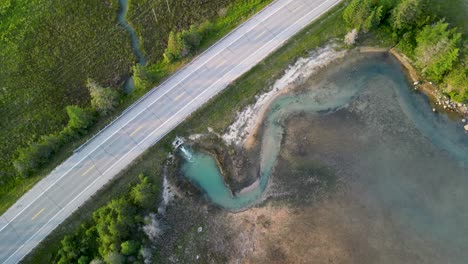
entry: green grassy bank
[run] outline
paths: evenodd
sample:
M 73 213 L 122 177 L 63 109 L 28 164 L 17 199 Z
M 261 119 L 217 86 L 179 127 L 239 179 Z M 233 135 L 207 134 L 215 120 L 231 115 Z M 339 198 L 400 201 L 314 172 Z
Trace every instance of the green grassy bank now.
M 4 154 L 0 158 L 0 213 L 4 212 L 22 195 L 54 168 L 71 155 L 72 151 L 110 122 L 132 103 L 179 68 L 243 21 L 268 4 L 270 0 L 173 1 L 167 5 L 166 1 L 131 0 L 127 16 L 130 24 L 134 25 L 142 44 L 142 50 L 150 62 L 135 73 L 135 59 L 131 50 L 129 36 L 116 21 L 118 8 L 117 1 L 8 1 L 0 9 L 0 42 L 2 46 L 0 53 L 0 106 L 2 113 L 0 117 L 0 151 Z M 43 135 L 51 135 L 56 138 L 67 125 L 68 117 L 65 108 L 69 105 L 77 105 L 83 108 L 91 108 L 90 96 L 86 83 L 88 78 L 105 87 L 116 90 L 120 93 L 117 106 L 107 115 L 98 115 L 93 124 L 72 138 L 64 140 L 60 147 L 51 154 L 48 151 L 32 174 L 20 177 L 12 162 L 18 159 L 20 149 L 42 142 Z M 199 44 L 188 56 L 170 63 L 164 62 L 162 55 L 167 45 L 169 32 L 177 32 L 197 24 L 210 23 L 210 28 L 204 32 Z M 123 83 L 132 73 L 136 80 L 143 84 L 128 96 L 119 92 Z
M 155 185 L 159 186 L 161 182 L 161 169 L 167 153 L 170 149 L 170 143 L 176 135 L 186 136 L 195 133 L 206 133 L 208 126 L 220 133 L 235 119 L 237 111 L 249 104 L 254 102 L 254 96 L 271 85 L 277 77 L 281 75 L 289 64 L 293 63 L 299 57 L 307 55 L 307 52 L 323 44 L 332 38 L 342 38 L 351 27 L 343 20 L 343 5 L 340 5 L 288 41 L 285 45 L 247 73 L 185 121 L 156 145 L 151 148 L 124 171 L 118 177 L 102 190 L 98 194 L 58 228 L 24 261 L 28 263 L 55 263 L 63 256 L 64 248 L 71 243 L 77 247 L 82 246 L 85 231 L 99 225 L 99 221 L 93 217 L 93 212 L 99 211 L 122 199 L 131 201 L 131 188 L 139 182 L 138 175 L 143 174 Z M 361 35 L 360 43 L 380 44 L 386 46 L 398 44 L 389 31 L 389 16 L 387 12 L 375 26 L 376 20 L 370 20 L 369 33 Z M 148 81 L 159 81 L 168 73 L 176 69 L 190 58 L 185 58 L 173 64 L 158 62 L 144 68 L 144 73 L 149 76 Z M 445 11 L 448 18 L 455 25 L 463 22 L 459 13 L 464 7 L 442 10 L 433 5 L 434 11 L 440 12 L 431 21 L 435 22 Z M 118 238 L 119 242 L 145 237 L 137 227 L 134 234 Z M 156 204 L 151 208 L 137 209 L 126 216 L 130 217 L 141 216 L 143 212 L 156 211 Z M 97 252 L 100 245 L 86 245 L 84 252 Z M 75 261 L 79 259 L 80 254 L 69 256 Z M 156 248 L 153 254 L 157 263 L 158 252 Z M 69 235 L 65 243 L 61 243 L 65 235 Z M 129 258 L 124 252 L 120 252 L 124 258 Z M 92 257 L 104 258 L 104 256 L 93 255 Z M 179 238 L 182 245 L 185 238 Z M 455 0 L 453 4 L 461 4 Z M 421 25 L 418 30 L 427 25 Z M 389 5 L 394 1 L 388 0 Z M 117 251 L 122 250 L 118 246 Z
M 161 182 L 161 169 L 167 153 L 170 149 L 170 143 L 176 135 L 186 136 L 193 133 L 206 132 L 208 126 L 220 132 L 234 120 L 236 112 L 254 101 L 254 95 L 267 88 L 276 78 L 282 74 L 289 64 L 293 63 L 298 58 L 306 55 L 310 50 L 320 46 L 332 38 L 341 37 L 345 34 L 344 22 L 342 18 L 342 4 L 309 26 L 297 35 L 288 41 L 285 45 L 247 73 L 185 121 L 156 145 L 151 148 L 107 186 L 97 194 L 94 198 L 68 219 L 47 238 L 32 254 L 25 259 L 24 263 L 52 263 L 58 260 L 57 253 L 62 246 L 60 242 L 65 235 L 75 234 L 83 234 L 83 228 L 79 226 L 84 223 L 88 227 L 97 224 L 92 218 L 92 213 L 98 209 L 109 204 L 113 200 L 125 197 L 129 192 L 129 186 L 137 184 L 139 180 L 137 176 L 142 173 L 157 185 Z M 153 212 L 157 209 L 154 205 Z M 157 257 L 158 253 L 152 254 Z

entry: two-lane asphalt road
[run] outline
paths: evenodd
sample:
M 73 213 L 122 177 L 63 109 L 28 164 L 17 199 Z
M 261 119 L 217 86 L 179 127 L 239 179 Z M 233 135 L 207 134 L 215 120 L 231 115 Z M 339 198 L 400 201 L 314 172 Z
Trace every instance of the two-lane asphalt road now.
M 17 263 L 57 226 L 104 185 L 141 154 L 214 96 L 272 52 L 288 39 L 341 0 L 277 0 L 221 40 L 161 85 L 155 88 L 143 98 L 124 112 L 121 116 L 41 181 L 0 217 L 0 263 Z

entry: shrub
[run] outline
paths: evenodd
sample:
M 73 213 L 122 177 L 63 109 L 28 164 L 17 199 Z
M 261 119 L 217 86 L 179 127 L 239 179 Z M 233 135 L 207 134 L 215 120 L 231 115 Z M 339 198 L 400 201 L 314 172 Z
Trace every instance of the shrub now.
M 143 90 L 143 91 L 147 89 L 151 86 L 152 81 L 144 66 L 140 65 L 141 64 L 137 64 L 132 67 L 133 77 L 134 82 L 136 90 Z
M 398 31 L 405 30 L 409 30 L 414 27 L 417 23 L 422 18 L 423 14 L 424 2 L 426 0 L 403 0 L 393 9 L 391 13 L 390 22 L 393 28 Z
M 459 102 L 464 103 L 468 102 L 468 68 L 460 64 L 455 68 L 446 76 L 445 81 L 447 87 L 447 91 L 451 98 L 455 101 Z
M 131 255 L 136 255 L 140 249 L 140 245 L 137 241 L 131 240 L 127 241 L 126 241 L 121 244 L 121 253 L 128 256 Z
M 202 37 L 200 30 L 197 26 L 193 25 L 187 30 L 184 30 L 180 32 L 176 33 L 172 31 L 170 32 L 167 47 L 163 55 L 166 62 L 169 63 L 187 56 L 195 51 L 199 47 Z M 210 28 L 206 24 L 203 29 L 207 30 Z
M 114 110 L 118 103 L 119 93 L 115 90 L 111 88 L 105 88 L 101 86 L 91 79 L 87 79 L 87 87 L 90 93 L 91 99 L 91 106 L 98 112 L 102 115 L 107 115 L 110 111 Z
M 383 12 L 383 6 L 374 4 L 374 1 L 368 0 L 352 0 L 346 8 L 343 13 L 343 18 L 350 28 L 355 28 L 359 31 L 364 30 L 362 31 L 366 32 L 379 25 L 382 18 Z
M 140 182 L 132 188 L 130 194 L 134 203 L 138 206 L 145 209 L 150 209 L 156 204 L 157 200 L 157 191 L 156 187 L 152 184 L 150 183 L 149 179 L 142 174 L 139 175 Z
M 69 121 L 67 126 L 72 130 L 74 130 L 80 133 L 84 132 L 93 122 L 94 120 L 93 112 L 88 109 L 81 108 L 77 106 L 66 106 L 66 111 L 69 117 Z
M 448 24 L 441 21 L 435 23 L 437 24 L 425 26 L 422 31 L 417 34 L 416 38 L 417 46 L 415 50 L 416 60 L 419 67 L 421 67 L 427 76 L 438 82 L 442 80 L 445 74 L 451 70 L 455 62 L 457 61 L 459 53 L 459 47 L 461 40 L 461 34 L 457 32 L 456 28 L 454 29 L 448 29 Z
M 17 158 L 13 161 L 13 165 L 20 177 L 28 177 L 34 174 L 42 167 L 49 162 L 53 154 L 55 154 L 65 142 L 75 138 L 93 123 L 93 116 L 92 112 L 86 109 L 83 109 L 77 106 L 68 106 L 66 110 L 69 116 L 69 121 L 67 126 L 63 130 L 56 134 L 52 134 L 41 137 L 39 141 L 35 142 L 24 148 L 19 148 Z

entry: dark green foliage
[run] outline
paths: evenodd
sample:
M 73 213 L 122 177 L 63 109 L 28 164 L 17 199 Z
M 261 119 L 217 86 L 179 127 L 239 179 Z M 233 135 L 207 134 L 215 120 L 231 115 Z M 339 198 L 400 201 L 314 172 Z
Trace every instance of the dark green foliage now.
M 93 113 L 88 109 L 81 108 L 77 106 L 66 106 L 66 111 L 69 117 L 68 125 L 67 126 L 73 130 L 80 132 L 86 129 L 92 124 L 93 120 Z
M 125 255 L 136 255 L 138 252 L 140 248 L 140 244 L 137 241 L 131 240 L 127 241 L 126 241 L 121 244 L 121 253 Z
M 88 127 L 94 122 L 94 116 L 92 111 L 75 106 L 69 106 L 65 109 L 69 117 L 69 121 L 67 127 L 59 133 L 42 136 L 40 140 L 27 146 L 18 150 L 18 156 L 13 163 L 14 167 L 19 175 L 23 177 L 28 177 L 33 174 L 51 159 L 52 155 L 58 151 L 70 138 L 73 138 L 85 132 Z
M 77 233 L 70 235 L 65 236 L 61 243 L 61 248 L 58 253 L 57 258 L 57 263 L 88 263 L 97 252 L 96 249 L 97 242 L 96 229 L 94 228 L 89 228 L 83 224 L 80 229 Z
M 114 110 L 118 103 L 119 94 L 116 90 L 109 87 L 105 88 L 101 86 L 91 79 L 87 79 L 87 87 L 89 91 L 91 98 L 91 106 L 99 113 L 104 116 L 110 112 Z
M 139 90 L 144 91 L 150 88 L 152 80 L 151 76 L 148 73 L 145 66 L 139 65 L 141 64 L 136 64 L 132 69 L 134 84 L 136 89 Z
M 438 82 L 442 80 L 445 74 L 451 70 L 455 62 L 457 61 L 459 53 L 459 47 L 461 40 L 461 34 L 455 29 L 448 29 L 448 24 L 441 21 L 433 25 L 426 25 L 421 32 L 419 32 L 416 38 L 417 46 L 415 50 L 416 60 L 419 67 L 421 67 L 427 76 Z
M 425 10 L 425 0 L 403 0 L 392 10 L 391 15 L 390 22 L 393 28 L 397 31 L 401 31 L 410 30 L 414 27 L 418 26 L 418 23 L 422 22 Z
M 163 56 L 163 54 L 167 47 L 170 32 L 177 33 L 189 29 L 191 25 L 197 25 L 207 20 L 211 20 L 216 17 L 230 4 L 236 2 L 236 5 L 240 5 L 246 2 L 256 3 L 269 2 L 265 0 L 246 1 L 230 0 L 218 0 L 214 1 L 198 0 L 187 0 L 167 1 L 143 0 L 134 0 L 130 2 L 128 18 L 137 32 L 142 40 L 143 38 L 142 47 L 147 57 L 149 63 L 157 63 Z
M 200 32 L 200 29 L 196 26 L 192 25 L 188 30 L 184 30 L 176 33 L 172 31 L 170 32 L 167 47 L 163 55 L 165 61 L 169 63 L 187 56 L 194 52 L 198 48 L 200 44 L 202 35 L 205 32 Z
M 131 190 L 130 195 L 135 205 L 147 210 L 152 208 L 154 207 L 158 192 L 156 186 L 150 183 L 149 179 L 142 174 L 139 175 L 140 183 L 134 186 Z
M 466 80 L 466 63 L 461 62 L 467 55 L 466 46 L 463 42 L 462 37 L 457 28 L 453 28 L 443 19 L 437 22 L 433 23 L 438 14 L 442 13 L 434 7 L 433 3 L 439 0 L 387 0 L 383 1 L 363 0 L 352 0 L 343 12 L 343 17 L 350 28 L 356 28 L 365 31 L 375 29 L 376 34 L 382 43 L 390 43 L 395 46 L 408 57 L 413 59 L 425 76 L 445 87 L 448 95 L 455 101 L 464 102 L 468 100 L 468 96 Z M 462 5 L 457 5 L 461 9 L 467 9 Z M 466 24 L 462 25 L 466 31 Z
M 132 69 L 135 60 L 127 33 L 116 21 L 117 1 L 27 0 L 5 1 L 1 3 L 0 26 L 0 108 L 2 112 L 0 119 L 1 138 L 5 139 L 0 146 L 0 211 L 5 211 L 21 195 L 50 170 L 53 164 L 57 164 L 68 156 L 75 145 L 83 140 L 86 130 L 79 133 L 66 126 L 67 118 L 65 107 L 69 105 L 78 105 L 84 108 L 91 106 L 89 90 L 86 86 L 87 79 L 91 78 L 103 87 L 108 87 L 116 91 L 133 71 L 137 90 L 129 96 L 119 98 L 123 104 L 116 107 L 117 111 L 136 100 L 150 88 L 166 78 L 187 60 L 183 60 L 172 64 L 164 63 L 162 57 L 170 31 L 178 32 L 189 29 L 191 25 L 199 25 L 201 43 L 199 50 L 204 49 L 211 43 L 224 35 L 246 18 L 256 12 L 272 0 L 218 0 L 214 1 L 196 0 L 167 1 L 151 0 L 139 0 L 129 1 L 129 22 L 136 30 L 140 40 L 142 51 L 148 58 L 149 64 Z M 60 141 L 67 143 L 53 154 L 48 162 L 26 179 L 20 176 L 13 162 L 19 157 L 20 150 L 40 141 L 41 136 L 49 134 L 56 135 Z M 108 119 L 101 115 L 93 131 L 104 126 Z M 187 42 L 197 47 L 198 38 L 188 35 Z M 207 21 L 217 17 L 213 24 Z M 116 115 L 115 111 L 109 110 L 110 115 Z
M 352 0 L 350 4 L 346 8 L 343 13 L 343 17 L 346 22 L 351 28 L 355 28 L 359 31 L 363 31 L 366 32 L 379 25 L 383 15 L 383 5 L 377 5 L 376 1 L 368 0 Z
M 96 224 L 96 227 L 99 237 L 100 244 L 99 249 L 100 256 L 106 256 L 111 252 L 119 252 L 121 243 L 129 236 L 131 231 L 136 229 L 136 224 L 135 218 L 136 208 L 129 202 L 125 199 L 120 199 L 112 200 L 109 204 L 93 213 L 93 219 Z
M 73 263 L 86 261 L 88 262 L 93 259 L 104 259 L 108 263 L 124 263 L 128 258 L 141 259 L 139 252 L 141 247 L 141 243 L 146 239 L 144 234 L 137 227 L 142 225 L 144 216 L 148 212 L 156 209 L 157 195 L 155 186 L 143 175 L 139 175 L 140 182 L 132 187 L 131 191 L 119 198 L 110 201 L 109 203 L 95 211 L 92 215 L 92 221 L 87 225 L 81 225 L 78 231 L 71 235 L 65 236 L 61 242 L 61 246 L 56 259 L 57 263 Z M 141 206 L 146 204 L 146 208 Z
M 66 105 L 77 105 L 85 107 L 89 105 L 89 94 L 85 84 L 88 77 L 108 86 L 116 87 L 121 83 L 122 77 L 128 73 L 134 61 L 127 34 L 116 22 L 117 1 L 107 1 L 85 0 L 81 1 L 67 0 L 1 0 L 0 29 L 0 130 L 2 141 L 0 145 L 0 178 L 3 182 L 1 186 L 7 186 L 6 181 L 13 181 L 16 174 L 12 162 L 18 155 L 17 149 L 26 147 L 33 142 L 37 142 L 41 136 L 61 131 L 66 126 L 67 116 L 65 109 Z
M 446 89 L 449 94 L 454 100 L 459 102 L 468 103 L 468 65 L 465 63 L 461 63 L 454 68 L 446 77 L 445 82 L 447 85 L 447 89 Z

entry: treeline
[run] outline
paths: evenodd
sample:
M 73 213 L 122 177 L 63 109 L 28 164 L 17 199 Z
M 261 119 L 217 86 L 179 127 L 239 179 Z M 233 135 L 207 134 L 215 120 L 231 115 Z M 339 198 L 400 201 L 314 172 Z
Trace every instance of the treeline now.
M 213 0 L 209 1 L 203 0 L 179 0 L 166 2 L 166 0 L 134 0 L 129 3 L 128 19 L 142 40 L 141 44 L 149 64 L 159 63 L 167 46 L 170 32 L 180 32 L 189 28 L 193 25 L 198 25 L 207 20 L 212 20 L 217 17 L 222 16 L 230 4 L 240 5 L 243 2 L 251 2 L 243 0 Z M 252 2 L 262 2 L 256 0 Z
M 185 57 L 193 53 L 199 46 L 202 39 L 210 32 L 211 23 L 207 21 L 199 26 L 193 24 L 189 29 L 178 32 L 171 31 L 169 35 L 168 44 L 163 55 L 165 62 L 169 63 L 174 61 Z
M 168 45 L 170 32 L 190 31 L 191 24 L 199 29 L 207 21 L 215 21 L 209 35 L 200 35 L 200 45 L 221 36 L 235 26 L 239 20 L 252 13 L 271 0 L 218 0 L 214 1 L 194 0 L 171 1 L 159 0 L 135 0 L 130 2 L 128 20 L 135 28 L 140 39 L 143 51 L 149 62 L 147 66 L 136 65 L 128 34 L 117 22 L 118 1 L 26 0 L 4 0 L 0 6 L 0 108 L 0 137 L 2 141 L 0 145 L 0 188 L 1 206 L 3 210 L 17 197 L 19 191 L 35 180 L 23 178 L 43 174 L 42 170 L 59 152 L 61 156 L 67 155 L 61 152 L 71 139 L 81 139 L 93 124 L 101 120 L 96 110 L 112 114 L 112 110 L 96 109 L 93 105 L 94 98 L 87 84 L 88 78 L 93 78 L 94 82 L 118 93 L 123 83 L 130 75 L 134 75 L 135 85 L 140 91 L 134 95 L 119 95 L 116 104 L 134 100 L 177 68 L 181 64 L 164 62 L 163 54 Z M 93 116 L 87 126 L 78 129 L 70 127 L 69 107 L 78 107 Z M 184 44 L 183 54 L 197 52 L 196 42 L 190 42 L 190 47 Z M 179 55 L 175 53 L 175 61 Z
M 69 119 L 66 127 L 61 131 L 40 137 L 40 140 L 18 150 L 19 156 L 12 162 L 19 176 L 24 177 L 29 177 L 35 173 L 50 161 L 54 154 L 58 152 L 65 144 L 77 139 L 86 133 L 88 128 L 92 125 L 99 116 L 105 116 L 115 108 L 121 95 L 114 89 L 108 87 L 104 88 L 91 79 L 88 79 L 86 85 L 91 96 L 91 107 L 83 108 L 73 105 L 65 107 Z
M 145 39 L 152 39 L 162 35 L 167 39 L 166 43 L 161 42 L 157 45 L 145 46 L 150 61 L 156 61 L 156 63 L 145 66 L 139 65 L 135 65 L 132 70 L 135 86 L 138 90 L 146 91 L 169 73 L 173 64 L 177 65 L 177 61 L 196 54 L 201 48 L 205 48 L 215 40 L 225 35 L 231 30 L 241 21 L 257 12 L 272 0 L 248 0 L 199 1 L 185 0 L 173 2 L 169 7 L 156 5 L 156 1 L 152 2 L 148 0 L 136 1 L 131 3 L 134 8 L 129 11 L 131 20 L 138 29 L 138 33 L 143 35 Z M 157 18 L 162 15 L 171 17 L 175 14 L 185 14 L 177 18 L 182 19 L 175 25 L 170 26 Z M 138 10 L 143 2 L 154 5 L 149 13 L 136 15 L 134 10 Z M 160 25 L 157 30 L 149 31 L 150 26 L 155 24 Z M 191 13 L 194 17 L 190 20 L 186 20 Z M 213 16 L 217 19 L 208 19 Z
M 83 224 L 74 233 L 65 236 L 61 242 L 61 247 L 54 259 L 54 263 L 81 263 L 85 264 L 92 263 L 149 263 L 153 254 L 151 247 L 159 237 L 161 231 L 157 217 L 153 212 L 157 207 L 158 191 L 155 185 L 150 182 L 148 178 L 141 174 L 139 183 L 131 187 L 130 191 L 93 212 L 91 220 Z
M 22 182 L 21 175 L 28 174 L 45 161 L 69 137 L 74 138 L 84 133 L 82 128 L 71 128 L 69 118 L 71 106 L 77 106 L 83 109 L 90 108 L 90 95 L 86 85 L 87 78 L 91 78 L 104 86 L 117 89 L 129 73 L 134 60 L 127 34 L 117 23 L 116 14 L 118 7 L 117 1 L 74 0 L 2 0 L 0 6 L 0 142 L 0 198 L 9 197 L 8 192 Z M 19 165 L 23 159 L 28 160 L 29 165 Z M 26 154 L 28 146 L 31 150 L 31 154 Z M 16 159 L 17 166 L 19 173 L 13 164 Z
M 462 39 L 462 35 L 459 30 L 451 25 L 431 11 L 429 0 L 384 0 L 380 1 L 366 0 L 352 0 L 344 11 L 343 17 L 350 28 L 360 32 L 365 32 L 373 31 L 396 44 L 397 48 L 414 61 L 425 77 L 437 83 L 444 88 L 444 92 L 453 100 L 459 102 L 468 103 L 468 58 L 466 49 Z M 350 33 L 347 37 L 352 39 L 354 35 Z

